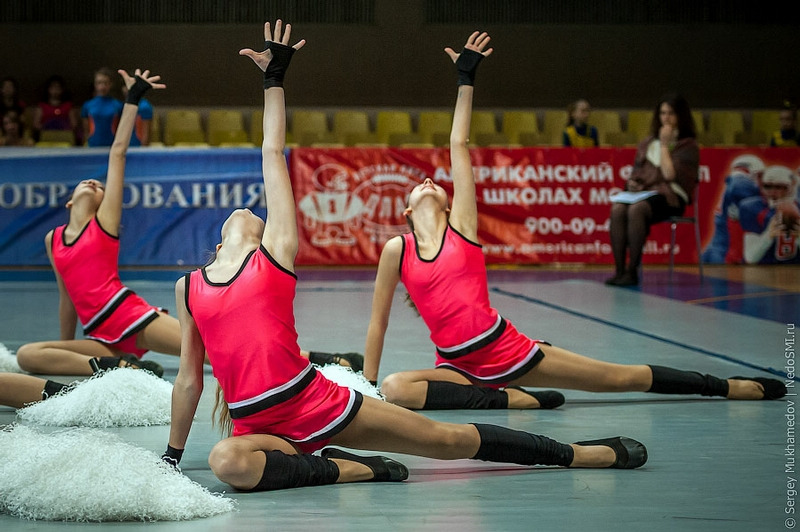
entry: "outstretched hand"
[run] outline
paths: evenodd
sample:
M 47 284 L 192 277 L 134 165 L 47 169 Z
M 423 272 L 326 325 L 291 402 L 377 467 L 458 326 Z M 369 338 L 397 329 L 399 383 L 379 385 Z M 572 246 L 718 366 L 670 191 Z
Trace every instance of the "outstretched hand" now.
M 274 36 L 269 21 L 264 25 L 264 37 L 266 42 L 265 51 L 257 52 L 250 48 L 239 50 L 239 55 L 250 57 L 262 71 L 266 72 L 267 68 L 271 61 L 274 54 L 269 50 L 270 43 L 276 43 L 285 46 L 290 46 L 291 28 L 291 24 L 286 24 L 284 29 L 281 19 L 275 22 Z M 295 51 L 303 47 L 307 42 L 303 39 L 290 47 Z
M 485 49 L 491 39 L 487 32 L 474 31 L 469 37 L 464 47 L 464 49 L 473 51 L 479 53 L 484 57 L 488 57 L 493 52 L 493 48 Z M 451 47 L 446 47 L 444 50 L 450 57 L 454 63 L 458 60 L 460 53 L 455 52 Z
M 140 69 L 136 69 L 133 76 L 129 75 L 125 70 L 121 69 L 117 71 L 122 77 L 126 87 L 130 90 L 132 86 L 136 83 L 138 77 L 149 84 L 152 89 L 162 89 L 166 88 L 166 85 L 162 83 L 158 83 L 161 79 L 161 75 L 150 75 L 150 70 L 144 70 L 143 73 Z

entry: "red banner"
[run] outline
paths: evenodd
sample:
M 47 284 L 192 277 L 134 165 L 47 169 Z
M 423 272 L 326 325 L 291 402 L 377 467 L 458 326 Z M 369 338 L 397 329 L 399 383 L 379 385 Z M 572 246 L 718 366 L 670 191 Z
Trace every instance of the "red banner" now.
M 545 263 L 612 263 L 608 231 L 611 194 L 624 188 L 636 150 L 629 148 L 535 148 L 491 149 L 471 149 L 478 198 L 479 236 L 488 263 L 540 264 Z M 453 194 L 448 149 L 352 148 L 329 149 L 297 148 L 290 153 L 290 168 L 298 210 L 300 242 L 297 265 L 365 265 L 377 263 L 384 243 L 393 236 L 408 231 L 403 214 L 409 190 L 427 176 Z M 714 210 L 721 201 L 731 163 L 742 154 L 754 154 L 766 165 L 784 165 L 796 170 L 800 165 L 800 149 L 716 148 L 702 150 L 699 193 L 701 233 L 704 247 L 711 239 L 714 228 Z M 662 223 L 654 226 L 645 247 L 645 263 L 667 263 L 669 250 L 669 227 Z M 696 263 L 698 259 L 690 226 L 678 229 L 676 262 Z

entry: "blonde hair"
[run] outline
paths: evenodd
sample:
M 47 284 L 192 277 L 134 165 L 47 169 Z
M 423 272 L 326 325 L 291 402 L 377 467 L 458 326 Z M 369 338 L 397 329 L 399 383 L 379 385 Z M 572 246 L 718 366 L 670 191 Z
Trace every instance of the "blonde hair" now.
M 233 427 L 229 409 L 224 397 L 222 389 L 217 380 L 215 396 L 215 403 L 211 413 L 212 419 L 212 428 L 218 425 L 220 431 L 223 436 L 230 437 L 232 434 Z

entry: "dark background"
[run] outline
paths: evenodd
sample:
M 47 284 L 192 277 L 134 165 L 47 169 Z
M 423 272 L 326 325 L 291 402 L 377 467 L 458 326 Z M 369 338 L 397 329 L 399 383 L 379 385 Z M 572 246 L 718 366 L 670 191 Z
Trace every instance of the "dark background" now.
M 0 4 L 0 77 L 13 76 L 20 81 L 23 99 L 29 104 L 39 100 L 39 89 L 49 74 L 64 75 L 78 104 L 91 97 L 93 71 L 102 66 L 132 70 L 140 65 L 161 74 L 170 89 L 152 98 L 157 106 L 257 106 L 260 101 L 260 79 L 251 61 L 236 54 L 241 47 L 262 47 L 262 23 L 280 17 L 294 24 L 294 37 L 308 39 L 307 47 L 295 56 L 286 84 L 289 106 L 390 107 L 451 107 L 456 77 L 442 49 L 447 45 L 460 50 L 471 30 L 489 30 L 496 53 L 478 70 L 476 106 L 490 108 L 564 108 L 568 102 L 585 96 L 595 108 L 651 108 L 662 93 L 674 89 L 686 95 L 693 108 L 776 108 L 784 98 L 800 98 L 800 70 L 797 59 L 800 30 L 790 4 L 711 0 L 656 2 L 630 0 L 590 1 L 547 0 L 469 1 L 421 0 L 247 0 L 182 2 L 174 0 L 3 0 Z

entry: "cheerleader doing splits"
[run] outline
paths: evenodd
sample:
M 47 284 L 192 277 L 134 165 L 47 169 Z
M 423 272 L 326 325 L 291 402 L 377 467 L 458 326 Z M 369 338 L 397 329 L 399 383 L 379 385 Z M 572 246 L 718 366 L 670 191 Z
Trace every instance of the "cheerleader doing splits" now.
M 643 465 L 647 458 L 645 446 L 629 438 L 617 437 L 568 445 L 541 436 L 490 425 L 461 425 L 437 422 L 398 406 L 368 397 L 325 379 L 299 353 L 293 308 L 296 286 L 294 260 L 298 245 L 294 201 L 284 154 L 285 118 L 283 78 L 293 53 L 304 47 L 304 39 L 290 47 L 291 26 L 277 21 L 273 30 L 268 22 L 264 27 L 265 51 L 241 50 L 240 54 L 251 58 L 264 73 L 263 171 L 268 213 L 266 223 L 246 209 L 234 211 L 223 225 L 215 261 L 177 281 L 176 298 L 182 334 L 180 367 L 174 387 L 170 439 L 163 460 L 177 466 L 183 452 L 203 386 L 203 361 L 206 353 L 224 396 L 223 417 L 232 422 L 232 436 L 217 443 L 208 457 L 212 471 L 221 480 L 240 490 L 263 490 L 358 481 L 402 481 L 409 472 L 401 463 L 382 456 L 364 457 L 324 446 L 329 445 L 412 454 L 441 459 L 474 459 L 530 465 L 541 464 L 569 467 L 603 467 L 634 468 Z M 488 42 L 488 36 L 475 34 L 466 46 L 479 55 Z M 322 448 L 322 456 L 310 454 Z
M 411 191 L 405 213 L 412 232 L 389 239 L 382 251 L 377 272 L 371 317 L 366 337 L 364 377 L 376 383 L 395 287 L 402 280 L 413 303 L 429 329 L 436 348 L 435 369 L 400 372 L 387 376 L 380 388 L 388 401 L 411 409 L 526 408 L 554 408 L 564 403 L 563 395 L 555 391 L 525 391 L 522 386 L 576 389 L 597 392 L 637 391 L 670 394 L 696 394 L 734 399 L 776 399 L 786 395 L 785 385 L 776 379 L 735 377 L 727 379 L 659 366 L 613 364 L 588 358 L 525 336 L 492 307 L 489 300 L 485 262 L 477 236 L 478 221 L 475 186 L 468 145 L 474 79 L 478 64 L 488 53 L 473 48 L 489 37 L 473 35 L 461 55 L 448 50 L 458 69 L 458 93 L 450 139 L 453 191 L 452 206 L 444 189 L 428 178 Z

